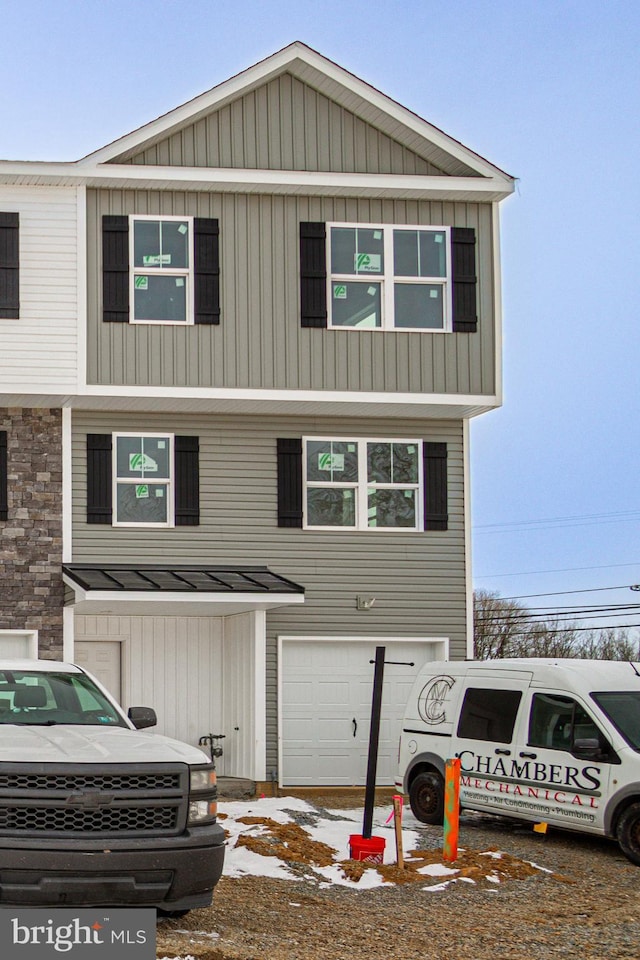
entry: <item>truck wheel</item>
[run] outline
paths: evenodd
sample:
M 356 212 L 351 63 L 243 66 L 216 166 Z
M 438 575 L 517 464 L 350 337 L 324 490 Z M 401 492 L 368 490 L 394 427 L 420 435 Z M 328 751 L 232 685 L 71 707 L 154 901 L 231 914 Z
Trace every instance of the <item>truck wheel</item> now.
M 436 771 L 421 773 L 413 780 L 410 787 L 409 796 L 411 809 L 415 817 L 423 823 L 439 825 L 443 823 L 444 811 L 444 782 L 442 776 Z
M 640 803 L 637 802 L 630 805 L 621 816 L 618 822 L 616 834 L 619 845 L 624 854 L 636 865 L 640 865 Z

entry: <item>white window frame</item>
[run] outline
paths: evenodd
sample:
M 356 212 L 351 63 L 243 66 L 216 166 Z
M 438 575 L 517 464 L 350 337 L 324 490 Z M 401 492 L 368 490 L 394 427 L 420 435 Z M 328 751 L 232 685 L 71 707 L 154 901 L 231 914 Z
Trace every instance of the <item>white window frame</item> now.
M 315 531 L 364 532 L 391 533 L 416 533 L 423 531 L 424 521 L 424 496 L 423 453 L 422 440 L 414 438 L 366 437 L 314 436 L 303 436 L 303 529 Z M 358 478 L 356 482 L 350 481 L 343 484 L 318 481 L 307 481 L 307 446 L 309 442 L 329 442 L 352 443 L 357 445 L 358 470 Z M 418 471 L 418 483 L 377 483 L 368 481 L 367 460 L 367 447 L 368 443 L 397 444 L 413 444 L 417 447 Z M 411 527 L 406 526 L 396 527 L 370 526 L 368 522 L 368 491 L 370 489 L 416 489 L 416 508 L 415 525 Z M 356 501 L 354 526 L 338 525 L 313 525 L 308 522 L 307 490 L 318 487 L 328 487 L 338 489 L 353 489 Z
M 328 310 L 328 325 L 332 330 L 361 331 L 432 334 L 450 333 L 453 329 L 452 312 L 452 272 L 451 227 L 434 225 L 384 224 L 357 222 L 328 222 L 326 227 L 327 298 Z M 333 274 L 331 268 L 331 235 L 334 228 L 377 230 L 383 232 L 384 272 L 380 274 Z M 393 241 L 394 231 L 416 231 L 445 233 L 445 245 L 446 269 L 444 277 L 418 277 L 396 276 L 394 272 Z M 361 327 L 333 324 L 332 310 L 333 306 L 333 282 L 379 283 L 381 287 L 381 325 L 377 327 Z M 394 291 L 396 282 L 404 284 L 439 285 L 443 287 L 443 324 L 442 328 L 395 327 Z
M 175 434 L 167 432 L 136 432 L 118 432 L 112 434 L 112 499 L 113 507 L 112 526 L 116 527 L 155 528 L 170 528 L 175 526 Z M 168 459 L 169 463 L 169 477 L 150 481 L 151 485 L 156 484 L 166 485 L 167 491 L 167 520 L 163 522 L 123 521 L 118 520 L 118 505 L 117 492 L 119 484 L 133 484 L 140 482 L 139 478 L 123 478 L 118 476 L 118 451 L 117 446 L 119 438 L 165 439 L 169 441 Z
M 129 216 L 129 251 L 130 275 L 129 279 L 130 287 L 130 324 L 169 326 L 186 326 L 193 325 L 195 321 L 194 240 L 194 216 L 182 216 L 158 214 L 152 214 L 144 215 L 134 214 Z M 163 267 L 159 269 L 139 267 L 135 267 L 135 223 L 142 221 L 179 222 L 188 223 L 188 266 L 184 268 Z M 136 319 L 135 314 L 135 278 L 139 275 L 184 277 L 186 287 L 186 316 L 184 321 L 145 319 Z

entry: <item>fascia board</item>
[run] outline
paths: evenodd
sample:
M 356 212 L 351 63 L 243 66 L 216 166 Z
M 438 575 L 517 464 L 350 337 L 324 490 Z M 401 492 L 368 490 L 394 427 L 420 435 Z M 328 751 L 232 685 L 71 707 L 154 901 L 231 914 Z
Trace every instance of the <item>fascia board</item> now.
M 491 201 L 505 198 L 514 192 L 514 180 L 503 176 L 485 177 L 425 176 L 415 175 L 346 173 L 218 168 L 101 164 L 90 165 L 0 161 L 0 184 L 76 186 L 122 189 L 152 189 L 293 195 L 387 197 L 396 198 L 453 199 Z

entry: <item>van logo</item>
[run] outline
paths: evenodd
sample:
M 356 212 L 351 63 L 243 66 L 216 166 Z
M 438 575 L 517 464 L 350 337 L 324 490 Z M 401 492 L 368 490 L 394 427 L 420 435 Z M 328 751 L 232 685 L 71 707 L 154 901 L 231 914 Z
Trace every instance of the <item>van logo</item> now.
M 418 709 L 421 719 L 429 725 L 439 725 L 447 720 L 445 707 L 450 698 L 450 692 L 455 682 L 451 676 L 441 675 L 431 679 L 423 688 L 418 698 Z

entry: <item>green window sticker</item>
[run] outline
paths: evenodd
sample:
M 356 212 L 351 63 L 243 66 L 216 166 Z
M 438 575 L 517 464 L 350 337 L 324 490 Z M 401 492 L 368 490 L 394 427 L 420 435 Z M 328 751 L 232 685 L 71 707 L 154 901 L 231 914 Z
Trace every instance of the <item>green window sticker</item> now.
M 135 276 L 135 289 L 142 290 L 148 290 L 148 277 L 144 276 Z
M 321 453 L 318 457 L 318 466 L 319 470 L 328 471 L 344 471 L 344 454 Z
M 354 256 L 354 272 L 359 273 L 374 272 L 379 273 L 381 269 L 381 254 L 356 253 Z
M 346 284 L 334 284 L 333 289 L 333 293 L 334 299 L 347 299 L 347 288 Z
M 135 485 L 135 494 L 137 499 L 149 498 L 149 486 L 145 484 L 140 485 Z
M 158 472 L 158 463 L 146 454 L 140 453 L 133 453 L 129 455 L 129 467 L 130 471 Z

